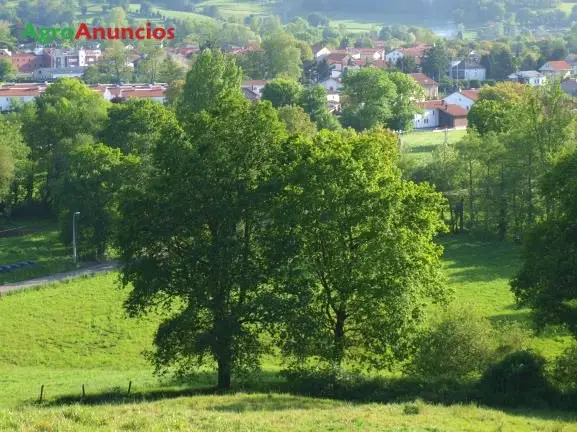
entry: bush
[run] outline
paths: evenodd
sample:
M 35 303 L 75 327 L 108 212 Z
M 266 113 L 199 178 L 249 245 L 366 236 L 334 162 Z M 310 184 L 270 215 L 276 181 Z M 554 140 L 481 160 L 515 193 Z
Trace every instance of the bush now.
M 458 309 L 453 309 L 419 338 L 417 342 L 417 350 L 412 360 L 406 368 L 406 373 L 429 380 L 448 379 L 461 380 L 470 376 L 481 374 L 490 362 L 494 352 L 494 333 L 489 322 L 469 307 Z
M 564 392 L 577 392 L 577 345 L 573 345 L 565 350 L 556 360 L 553 372 L 553 379 L 557 387 Z
M 469 82 L 470 88 L 480 88 L 481 86 L 481 81 L 476 79 L 470 80 L 470 84 Z
M 498 361 L 510 354 L 517 351 L 522 351 L 528 349 L 530 339 L 533 333 L 522 324 L 517 322 L 503 322 L 498 325 L 497 329 L 498 337 L 498 346 L 496 351 L 495 360 Z
M 551 397 L 551 388 L 545 375 L 545 358 L 529 350 L 525 350 L 510 354 L 498 363 L 491 366 L 484 373 L 480 381 L 480 395 L 485 403 L 501 406 L 516 406 L 543 405 Z

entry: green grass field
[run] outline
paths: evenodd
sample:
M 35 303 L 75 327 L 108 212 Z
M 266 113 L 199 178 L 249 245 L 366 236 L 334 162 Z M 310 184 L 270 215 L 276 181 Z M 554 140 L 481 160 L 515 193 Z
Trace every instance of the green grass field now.
M 521 432 L 546 431 L 567 432 L 576 430 L 575 417 L 535 412 L 518 412 L 508 413 L 466 405 L 444 406 L 434 406 L 422 404 L 352 404 L 338 401 L 300 397 L 281 394 L 241 394 L 218 396 L 200 396 L 159 401 L 151 403 L 129 404 L 118 406 L 71 406 L 63 408 L 34 409 L 30 408 L 14 411 L 0 412 L 0 430 L 7 431 L 91 431 L 97 430 L 118 431 L 122 430 L 133 431 L 271 431 L 363 431 L 396 432 L 487 432 L 502 431 Z M 410 408 L 417 412 L 413 415 Z
M 51 223 L 30 221 L 21 223 L 15 222 L 6 228 L 14 228 L 21 225 L 26 229 L 31 229 L 35 231 L 26 235 L 0 238 L 0 265 L 12 264 L 24 261 L 35 261 L 38 266 L 27 267 L 10 272 L 0 274 L 0 284 L 28 279 L 55 273 L 71 270 L 76 267 L 72 261 L 71 252 L 71 246 L 62 244 L 59 238 L 59 232 L 55 225 Z
M 121 306 L 128 292 L 118 288 L 115 273 L 91 278 L 85 278 L 41 289 L 24 291 L 0 297 L 0 407 L 14 407 L 37 398 L 41 384 L 46 386 L 46 396 L 49 400 L 66 395 L 79 395 L 83 383 L 90 394 L 99 393 L 115 388 L 126 388 L 132 380 L 138 391 L 152 391 L 168 384 L 158 381 L 152 374 L 152 369 L 142 355 L 143 351 L 151 348 L 152 337 L 161 317 L 154 316 L 143 319 L 128 319 Z M 450 285 L 455 291 L 457 301 L 473 303 L 482 313 L 494 322 L 505 320 L 519 321 L 528 324 L 528 311 L 516 309 L 513 297 L 508 287 L 508 281 L 519 265 L 519 250 L 510 244 L 497 245 L 454 237 L 447 237 L 441 240 L 445 248 L 444 268 Z M 555 357 L 569 342 L 569 336 L 544 335 L 533 338 L 531 344 L 549 358 Z M 265 369 L 270 375 L 279 369 L 279 361 L 265 361 Z M 170 388 L 181 388 L 174 383 L 169 383 Z M 201 382 L 207 385 L 212 381 L 205 379 Z
M 407 153 L 414 161 L 420 164 L 425 164 L 431 160 L 433 150 L 445 141 L 445 135 L 444 131 L 427 131 L 425 132 L 412 132 L 403 136 L 403 151 Z M 453 145 L 466 135 L 466 130 L 452 130 L 447 133 L 448 143 Z
M 143 351 L 150 348 L 154 331 L 161 317 L 155 316 L 144 319 L 127 319 L 121 306 L 127 293 L 116 286 L 116 275 L 109 274 L 0 297 L 0 430 L 33 431 L 150 430 L 203 430 L 242 431 L 246 430 L 361 431 L 577 431 L 577 416 L 559 413 L 530 411 L 506 412 L 469 405 L 437 406 L 416 402 L 418 414 L 410 414 L 404 404 L 357 404 L 279 394 L 196 395 L 184 397 L 184 386 L 155 378 L 151 367 L 142 356 Z M 449 237 L 442 241 L 446 248 L 445 271 L 458 299 L 472 301 L 492 319 L 526 318 L 526 311 L 514 310 L 512 297 L 508 290 L 507 281 L 518 265 L 518 250 L 510 245 L 499 246 Z M 131 380 L 133 384 L 131 400 L 118 398 L 112 403 L 65 406 L 55 402 L 65 396 L 79 397 L 84 383 L 88 398 L 96 394 L 124 394 Z M 558 350 L 559 341 L 538 339 L 551 353 Z M 38 397 L 41 384 L 45 386 L 43 407 L 32 404 Z M 214 378 L 209 376 L 196 382 L 195 387 L 209 386 Z M 272 377 L 279 366 L 269 362 L 264 367 Z M 157 399 L 156 392 L 164 392 L 165 397 Z

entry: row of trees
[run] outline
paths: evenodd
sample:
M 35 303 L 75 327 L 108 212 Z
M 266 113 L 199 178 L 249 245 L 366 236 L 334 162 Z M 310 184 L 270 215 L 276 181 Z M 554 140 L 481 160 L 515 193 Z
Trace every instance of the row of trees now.
M 469 228 L 497 235 L 500 239 L 511 238 L 521 238 L 536 221 L 547 217 L 552 211 L 552 204 L 542 193 L 538 185 L 541 177 L 550 170 L 561 154 L 574 148 L 574 136 L 575 122 L 572 102 L 561 90 L 558 83 L 539 89 L 515 83 L 500 83 L 493 87 L 485 87 L 480 93 L 480 97 L 469 113 L 469 134 L 457 145 L 442 145 L 435 151 L 433 161 L 424 173 L 417 174 L 436 184 L 438 189 L 444 192 L 454 205 L 463 199 L 465 205 L 465 223 Z

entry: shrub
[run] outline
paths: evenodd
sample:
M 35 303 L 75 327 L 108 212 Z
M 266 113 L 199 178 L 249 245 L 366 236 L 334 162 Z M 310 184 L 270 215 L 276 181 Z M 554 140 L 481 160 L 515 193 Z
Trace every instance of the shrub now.
M 529 342 L 532 332 L 521 323 L 517 322 L 500 322 L 497 327 L 498 341 L 498 345 L 495 356 L 497 361 L 516 351 L 523 351 L 529 347 Z
M 557 387 L 564 392 L 577 392 L 577 346 L 575 344 L 568 348 L 556 359 L 553 371 L 553 379 Z
M 469 307 L 457 309 L 453 307 L 440 321 L 436 323 L 418 339 L 416 352 L 412 360 L 406 369 L 409 374 L 430 380 L 447 379 L 460 380 L 473 375 L 482 373 L 489 363 L 494 352 L 494 345 L 492 341 L 494 337 L 494 333 L 489 322 Z
M 418 415 L 420 412 L 420 406 L 416 404 L 407 404 L 403 406 L 403 414 L 408 415 Z
M 524 350 L 510 354 L 499 362 L 490 366 L 483 375 L 480 382 L 480 391 L 481 397 L 486 403 L 501 406 L 516 406 L 541 405 L 551 397 L 551 388 L 545 376 L 545 358 L 529 350 Z

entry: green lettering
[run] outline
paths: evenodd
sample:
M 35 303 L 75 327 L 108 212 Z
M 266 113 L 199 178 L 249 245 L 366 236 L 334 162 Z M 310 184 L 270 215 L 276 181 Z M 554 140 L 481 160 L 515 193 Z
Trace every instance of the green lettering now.
M 29 38 L 33 39 L 34 40 L 38 40 L 38 34 L 37 34 L 35 26 L 33 24 L 27 23 L 21 35 L 21 40 L 25 40 Z
M 60 37 L 64 39 L 68 39 L 70 40 L 74 39 L 74 35 L 75 33 L 73 28 L 63 28 L 60 33 Z
M 39 31 L 39 42 L 44 44 L 46 43 L 50 43 L 52 40 L 51 36 L 52 30 L 51 28 L 40 28 Z

